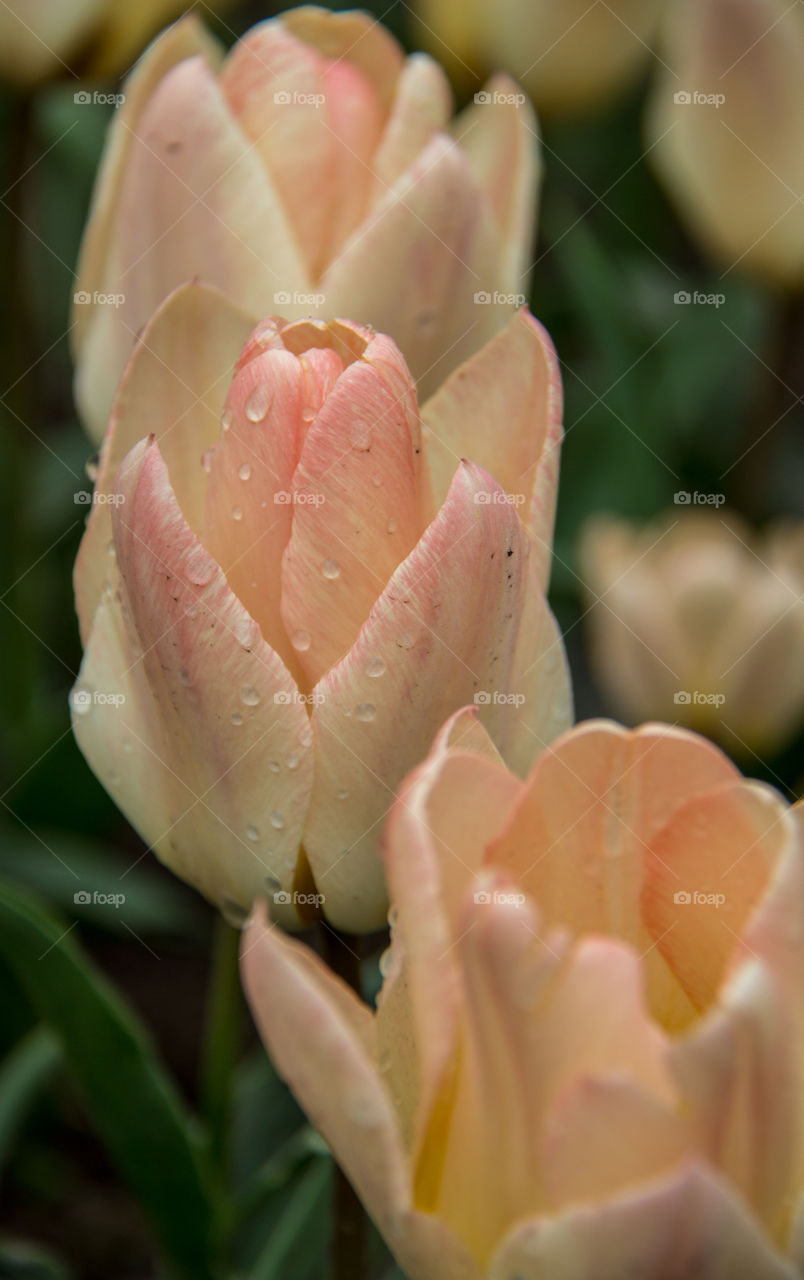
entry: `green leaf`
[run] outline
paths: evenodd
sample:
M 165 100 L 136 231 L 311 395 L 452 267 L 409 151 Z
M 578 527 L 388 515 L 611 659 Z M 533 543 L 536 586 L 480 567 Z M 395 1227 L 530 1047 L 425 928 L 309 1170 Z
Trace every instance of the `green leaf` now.
M 92 967 L 63 927 L 42 913 L 35 904 L 5 886 L 0 886 L 0 948 L 26 991 L 36 1011 L 61 1039 L 66 1064 L 81 1092 L 89 1115 L 122 1175 L 139 1200 L 176 1275 L 192 1280 L 212 1280 L 211 1257 L 216 1228 L 211 1192 L 212 1178 L 198 1132 L 183 1108 L 144 1031 L 107 982 Z
M 0 1170 L 6 1162 L 17 1134 L 23 1123 L 28 1108 L 40 1090 L 49 1082 L 61 1060 L 60 1043 L 47 1027 L 39 1026 L 22 1038 L 7 1055 L 0 1065 Z
M 305 1280 L 309 1277 L 320 1275 L 321 1257 L 328 1233 L 324 1227 L 327 1217 L 328 1196 L 331 1182 L 332 1166 L 331 1159 L 314 1159 L 300 1176 L 292 1193 L 264 1248 L 249 1273 L 249 1280 Z

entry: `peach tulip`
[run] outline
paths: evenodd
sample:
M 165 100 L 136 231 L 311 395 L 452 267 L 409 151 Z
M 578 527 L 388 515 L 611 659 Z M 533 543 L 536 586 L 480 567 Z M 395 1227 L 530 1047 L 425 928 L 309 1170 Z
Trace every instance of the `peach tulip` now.
M 630 722 L 658 718 L 679 722 L 723 741 L 731 752 L 775 751 L 787 743 L 804 718 L 804 560 L 802 530 L 781 525 L 760 539 L 753 536 L 736 516 L 683 506 L 672 516 L 640 528 L 618 519 L 598 518 L 588 522 L 581 539 L 581 572 L 589 593 L 588 621 L 593 665 L 601 686 L 615 710 Z
M 447 65 L 459 83 L 472 83 L 480 73 L 503 68 L 523 84 L 540 110 L 559 112 L 586 110 L 608 100 L 632 81 L 651 59 L 651 44 L 665 0 L 566 0 L 500 0 L 492 5 L 485 0 L 418 0 L 417 8 L 421 19 L 415 34 Z
M 75 76 L 79 73 L 109 78 L 124 71 L 159 27 L 176 18 L 188 5 L 186 0 L 137 0 L 137 4 L 121 3 L 117 0 L 4 0 L 0 7 L 0 78 L 21 85 L 31 85 L 53 76 Z M 215 8 L 221 10 L 232 0 L 215 0 Z
M 561 643 L 545 601 L 560 438 L 560 386 L 554 352 L 544 331 L 523 309 L 496 338 L 454 373 L 418 414 L 415 384 L 391 339 L 347 321 L 265 321 L 258 326 L 210 287 L 186 284 L 166 301 L 141 336 L 120 387 L 102 451 L 93 507 L 76 566 L 76 596 L 86 654 L 72 699 L 76 738 L 92 768 L 145 839 L 171 868 L 237 919 L 269 885 L 285 921 L 295 923 L 312 898 L 338 926 L 355 931 L 381 925 L 387 905 L 376 843 L 380 824 L 399 780 L 422 756 L 444 716 L 477 695 L 485 722 L 512 766 L 524 770 L 538 749 L 569 722 L 569 692 Z
M 521 294 L 533 233 L 538 142 L 535 121 L 523 96 L 503 77 L 490 84 L 490 101 L 471 109 L 450 127 L 450 90 L 439 66 L 424 54 L 405 59 L 394 39 L 367 14 L 301 7 L 255 27 L 225 56 L 192 18 L 177 24 L 153 44 L 125 86 L 127 96 L 112 125 L 88 223 L 77 280 L 74 332 L 79 406 L 90 433 L 99 438 L 136 333 L 170 291 L 191 278 L 211 283 L 255 315 L 349 315 L 394 337 L 425 396 L 505 325 Z
M 667 9 L 665 37 L 661 49 L 664 66 L 653 93 L 648 118 L 649 154 L 669 192 L 700 242 L 726 266 L 740 265 L 785 285 L 804 281 L 804 146 L 804 10 L 786 0 L 678 0 Z
M 660 724 L 629 732 L 602 720 L 568 731 L 539 757 L 524 783 L 504 767 L 471 710 L 447 723 L 427 760 L 404 784 L 384 835 L 393 928 L 376 1012 L 372 1011 L 304 946 L 267 921 L 261 906 L 242 938 L 242 971 L 251 1008 L 274 1062 L 341 1163 L 410 1280 L 796 1280 L 804 1262 L 804 816 L 768 788 L 744 780 L 729 760 L 703 738 Z

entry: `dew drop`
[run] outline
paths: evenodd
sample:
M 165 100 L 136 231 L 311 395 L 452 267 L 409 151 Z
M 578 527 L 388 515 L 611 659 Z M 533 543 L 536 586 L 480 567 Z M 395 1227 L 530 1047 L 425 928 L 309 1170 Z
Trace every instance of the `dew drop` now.
M 305 651 L 309 649 L 311 645 L 311 636 L 306 630 L 297 630 L 291 637 L 291 642 L 294 648 L 299 651 Z
M 243 514 L 242 509 L 237 506 L 232 509 L 231 514 L 234 520 L 238 521 L 242 520 Z
M 253 824 L 249 824 L 246 829 L 247 839 L 252 842 L 258 841 L 260 836 L 259 828 Z
M 384 660 L 379 657 L 374 657 L 367 661 L 365 670 L 367 675 L 371 678 L 378 678 L 385 674 L 386 668 Z
M 374 486 L 379 488 L 383 482 L 381 474 L 375 474 L 372 478 L 372 482 Z
M 415 638 L 406 632 L 398 638 L 396 643 L 401 649 L 408 650 L 413 648 L 415 643 Z
M 221 426 L 223 431 L 227 431 L 230 429 L 232 421 L 232 414 L 230 410 L 226 408 L 221 417 Z
M 203 469 L 207 474 L 211 473 L 212 465 L 212 460 L 215 450 L 214 448 L 210 448 L 203 453 L 201 459 L 201 464 Z
M 340 801 L 347 799 L 349 795 L 349 791 L 341 788 L 336 791 L 336 798 Z
M 245 649 L 249 650 L 253 647 L 258 631 L 257 625 L 252 618 L 247 617 L 241 619 L 236 622 L 233 628 L 233 632 L 240 645 Z
M 237 712 L 233 712 L 231 715 L 231 723 L 235 726 L 239 726 L 243 724 L 243 717 L 241 713 Z
M 273 773 L 279 773 L 280 769 L 279 761 L 273 760 L 269 762 L 269 770 Z
M 185 561 L 184 568 L 187 577 L 191 584 L 201 587 L 208 585 L 214 577 L 217 571 L 215 562 L 201 545 L 190 551 Z
M 183 686 L 188 687 L 191 685 L 191 678 L 189 673 L 186 669 L 182 668 L 179 673 L 179 677 L 180 681 Z
M 298 732 L 298 740 L 303 747 L 309 747 L 313 741 L 313 731 L 309 726 L 305 726 Z
M 245 415 L 251 423 L 258 423 L 263 421 L 268 411 L 270 399 L 267 387 L 263 384 L 258 384 L 250 394 L 245 405 Z
M 240 694 L 241 701 L 248 706 L 255 706 L 259 704 L 260 700 L 260 695 L 254 687 L 249 685 L 245 685 L 241 687 Z
M 221 912 L 224 918 L 229 924 L 238 929 L 242 928 L 249 914 L 248 910 L 235 900 L 230 898 L 224 898 L 221 904 Z
M 378 964 L 380 973 L 383 978 L 387 977 L 393 962 L 393 946 L 390 946 L 384 950 L 380 956 Z
M 388 519 L 386 527 L 389 534 L 392 534 L 396 532 L 398 528 L 398 522 L 392 517 Z
M 316 416 L 316 410 L 308 405 L 302 410 L 301 415 L 303 421 L 308 424 L 313 422 Z
M 247 463 L 242 463 L 238 469 L 238 475 L 241 481 L 248 481 L 252 474 L 252 469 L 251 465 Z
M 300 755 L 294 752 L 288 755 L 286 763 L 289 770 L 295 770 L 298 766 L 300 762 Z
M 324 560 L 322 567 L 322 573 L 324 577 L 330 580 L 336 579 L 340 574 L 340 567 L 337 562 L 331 559 Z
M 284 817 L 280 811 L 273 811 L 270 816 L 269 820 L 272 827 L 276 830 L 281 830 L 284 826 Z
M 114 541 L 110 541 L 107 545 L 107 555 L 114 557 L 116 552 Z
M 369 722 L 374 720 L 376 713 L 376 708 L 371 702 L 365 702 L 358 705 L 355 709 L 355 717 L 362 722 Z

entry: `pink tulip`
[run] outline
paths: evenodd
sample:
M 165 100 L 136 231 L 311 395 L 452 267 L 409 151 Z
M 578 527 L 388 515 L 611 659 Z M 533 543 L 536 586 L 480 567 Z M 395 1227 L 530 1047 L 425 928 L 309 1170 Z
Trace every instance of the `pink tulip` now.
M 248 336 L 254 322 L 208 286 L 185 285 L 165 303 L 141 337 L 121 384 L 102 452 L 94 505 L 76 567 L 77 604 L 86 652 L 73 700 L 75 734 L 88 762 L 141 834 L 167 864 L 234 916 L 243 917 L 267 886 L 284 921 L 296 924 L 311 894 L 322 896 L 329 919 L 350 931 L 379 926 L 387 907 L 376 837 L 399 780 L 423 755 L 444 717 L 473 697 L 507 761 L 524 772 L 538 750 L 570 721 L 569 692 L 562 647 L 545 600 L 561 429 L 561 387 L 553 348 L 542 329 L 524 309 L 418 412 L 414 382 L 392 340 L 347 321 L 264 321 Z
M 253 1013 L 273 1059 L 361 1195 L 409 1280 L 740 1280 L 797 1280 L 804 1260 L 804 816 L 768 788 L 744 780 L 728 759 L 699 736 L 657 724 L 630 731 L 601 720 L 568 731 L 538 758 L 524 783 L 504 767 L 472 711 L 462 711 L 443 728 L 427 761 L 404 783 L 383 841 L 391 899 L 392 943 L 375 1014 L 307 949 L 257 914 L 242 941 L 242 972 Z
M 256 316 L 350 315 L 393 336 L 427 395 L 455 368 L 502 329 L 523 286 L 533 234 L 538 136 L 531 108 L 505 77 L 491 82 L 487 101 L 472 107 L 450 127 L 451 97 L 442 69 L 424 54 L 406 58 L 392 37 L 369 15 L 302 7 L 255 26 L 226 56 L 193 18 L 178 23 L 154 43 L 125 85 L 126 99 L 112 125 L 85 238 L 76 291 L 77 400 L 91 434 L 101 438 L 117 383 L 138 332 L 170 290 L 195 277 L 212 283 Z

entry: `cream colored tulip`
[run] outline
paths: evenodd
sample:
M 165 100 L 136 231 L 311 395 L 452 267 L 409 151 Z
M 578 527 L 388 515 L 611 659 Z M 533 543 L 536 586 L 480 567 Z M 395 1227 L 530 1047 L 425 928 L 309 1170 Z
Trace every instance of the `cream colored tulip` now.
M 581 111 L 605 101 L 621 90 L 650 62 L 652 41 L 664 0 L 561 0 L 500 0 L 492 5 L 483 0 L 417 0 L 420 23 L 415 32 L 438 59 L 444 62 L 459 83 L 469 84 L 490 71 L 504 69 L 526 88 L 538 108 L 547 112 Z
M 31 85 L 53 76 L 89 75 L 101 78 L 110 78 L 125 71 L 147 42 L 161 27 L 177 18 L 188 6 L 185 0 L 136 0 L 135 4 L 122 0 L 5 0 L 0 6 L 0 78 L 21 85 Z M 214 8 L 221 10 L 232 0 L 216 0 Z
M 537 750 L 571 722 L 570 691 L 561 643 L 546 601 L 561 432 L 561 392 L 556 357 L 547 335 L 523 308 L 490 343 L 457 370 L 419 412 L 414 383 L 398 349 L 388 337 L 347 321 L 254 322 L 208 286 L 189 284 L 173 293 L 146 328 L 122 379 L 101 457 L 92 510 L 75 569 L 76 596 L 85 654 L 72 701 L 75 736 L 93 770 L 160 859 L 234 918 L 242 918 L 269 887 L 285 921 L 297 925 L 315 899 L 331 922 L 351 932 L 374 929 L 384 922 L 388 902 L 377 847 L 383 816 L 403 775 L 421 759 L 442 720 L 480 691 L 483 717 L 509 762 L 524 773 Z
M 693 234 L 727 268 L 738 265 L 785 285 L 804 281 L 804 9 L 785 0 L 678 0 L 667 9 L 665 37 L 661 46 L 664 64 L 649 105 L 647 133 L 651 160 Z
M 801 528 L 781 527 L 757 539 L 736 517 L 680 506 L 673 516 L 641 528 L 609 518 L 591 520 L 582 536 L 580 572 L 589 592 L 588 622 L 593 664 L 601 685 L 616 711 L 632 723 L 652 716 L 692 726 L 722 741 L 731 752 L 774 751 L 786 743 L 804 719 L 804 561 Z
M 804 816 L 769 789 L 744 780 L 728 759 L 702 738 L 661 724 L 630 732 L 605 721 L 583 723 L 554 742 L 522 783 L 502 766 L 473 712 L 461 712 L 443 729 L 427 761 L 404 785 L 385 834 L 393 934 L 375 1014 L 310 952 L 258 913 L 242 940 L 242 971 L 250 1005 L 273 1060 L 352 1181 L 410 1280 L 799 1280 L 804 1262 Z
M 524 96 L 502 77 L 489 86 L 490 101 L 474 106 L 450 126 L 451 96 L 441 68 L 424 54 L 406 58 L 388 32 L 368 15 L 302 7 L 254 27 L 226 56 L 192 19 L 175 25 L 152 46 L 124 87 L 127 96 L 112 125 L 85 236 L 77 284 L 74 328 L 78 403 L 90 433 L 101 438 L 116 386 L 137 333 L 171 289 L 195 277 L 216 286 L 254 315 L 348 316 L 393 336 L 426 397 L 463 361 L 504 326 L 521 297 L 533 234 L 538 143 L 535 121 Z

